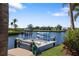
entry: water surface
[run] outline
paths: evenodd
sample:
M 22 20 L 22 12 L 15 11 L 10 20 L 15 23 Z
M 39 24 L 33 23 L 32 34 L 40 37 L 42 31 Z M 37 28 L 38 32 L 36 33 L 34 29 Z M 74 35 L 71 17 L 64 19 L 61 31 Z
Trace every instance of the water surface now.
M 23 38 L 27 39 L 30 38 L 34 39 L 38 38 L 38 35 L 42 34 L 40 35 L 44 37 L 41 37 L 41 39 L 45 40 L 49 40 L 47 41 L 51 40 L 51 38 L 55 37 L 56 39 L 56 45 L 61 44 L 64 40 L 64 33 L 66 32 L 39 32 L 40 34 L 37 33 L 37 32 L 33 32 L 32 35 L 28 35 L 22 34 L 9 36 L 8 39 L 8 49 L 10 49 L 14 48 L 14 44 L 15 38 Z

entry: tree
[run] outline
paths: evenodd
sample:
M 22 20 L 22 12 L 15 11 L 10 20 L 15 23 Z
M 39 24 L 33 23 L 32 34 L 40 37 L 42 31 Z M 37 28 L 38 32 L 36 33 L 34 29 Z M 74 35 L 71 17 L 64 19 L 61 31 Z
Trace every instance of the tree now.
M 7 56 L 8 54 L 8 17 L 9 19 L 8 14 L 9 16 L 8 11 L 8 3 L 0 3 L 0 56 Z M 5 11 L 6 11 L 6 12 L 5 13 Z
M 14 28 L 15 29 L 19 26 L 16 24 L 17 20 L 15 17 L 12 22 L 11 23 L 11 24 Z
M 13 21 L 15 24 L 17 21 L 16 17 Z
M 39 29 L 44 30 L 48 29 L 44 26 L 43 26 Z
M 48 25 L 47 30 L 51 30 L 51 27 L 49 26 Z
M 13 26 L 16 28 L 19 26 L 16 24 Z
M 76 22 L 76 20 L 79 15 L 79 3 L 75 3 L 73 8 L 75 8 L 73 10 L 77 13 L 74 15 L 74 19 Z
M 40 27 L 38 26 L 36 26 L 35 29 L 40 29 Z
M 70 17 L 71 27 L 72 31 L 73 30 L 75 29 L 74 20 L 76 20 L 76 19 L 79 15 L 79 3 L 69 3 L 68 6 L 69 4 L 69 9 L 68 13 Z M 73 16 L 73 11 L 74 11 L 78 12 Z
M 29 24 L 27 28 L 30 30 L 28 31 L 33 31 L 33 25 L 31 24 Z
M 73 30 L 75 28 L 74 23 L 73 14 L 72 5 L 73 4 L 69 3 L 69 12 L 71 25 L 71 29 Z
M 11 22 L 11 26 L 13 26 L 13 22 Z
M 57 27 L 57 30 L 61 30 L 62 28 L 62 26 L 61 25 L 57 25 L 56 29 Z
M 79 3 L 70 3 L 69 6 L 70 10 L 70 14 L 72 26 L 72 29 L 75 29 L 74 23 L 74 19 L 76 22 L 76 20 L 79 15 Z M 73 11 L 77 12 L 76 13 L 73 17 Z

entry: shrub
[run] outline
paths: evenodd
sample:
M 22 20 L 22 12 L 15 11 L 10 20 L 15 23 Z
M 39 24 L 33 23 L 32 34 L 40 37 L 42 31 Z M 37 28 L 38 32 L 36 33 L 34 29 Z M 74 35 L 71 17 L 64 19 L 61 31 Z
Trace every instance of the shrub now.
M 72 30 L 69 29 L 66 33 L 65 35 L 65 39 L 64 44 L 70 49 L 72 49 L 76 51 L 79 51 L 79 30 L 78 29 Z

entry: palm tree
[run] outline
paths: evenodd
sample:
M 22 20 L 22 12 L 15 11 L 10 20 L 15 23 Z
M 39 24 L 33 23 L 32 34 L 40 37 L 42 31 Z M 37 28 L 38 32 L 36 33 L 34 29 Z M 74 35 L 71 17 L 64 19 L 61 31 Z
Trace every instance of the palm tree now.
M 6 56 L 8 52 L 8 4 L 6 3 L 0 3 L 0 56 Z
M 74 20 L 76 20 L 79 15 L 79 3 L 70 3 L 68 4 L 69 6 L 69 12 L 68 10 L 69 13 L 71 25 L 71 29 L 74 30 L 75 29 Z M 74 11 L 78 12 L 73 16 L 73 11 Z
M 16 24 L 17 20 L 15 17 L 13 20 L 13 22 L 11 22 L 11 24 L 14 28 L 15 29 L 19 26 Z
M 75 3 L 73 8 L 75 8 L 73 10 L 77 13 L 74 15 L 74 19 L 76 22 L 76 20 L 79 15 L 79 3 L 76 4 Z
M 14 25 L 15 29 L 19 26 L 17 24 Z
M 76 13 L 73 17 L 73 12 L 72 14 L 73 18 L 73 22 L 76 21 L 76 20 L 79 15 L 79 3 L 73 3 L 72 5 L 71 3 L 72 12 L 75 11 Z M 73 25 L 74 25 L 74 24 L 73 23 Z M 74 28 L 73 27 L 73 29 L 74 29 Z
M 69 12 L 71 25 L 71 29 L 73 30 L 75 28 L 74 25 L 73 13 L 72 5 L 73 4 L 69 3 Z
M 17 21 L 17 20 L 16 17 L 13 21 L 14 25 Z
M 11 26 L 13 26 L 13 22 L 11 22 Z

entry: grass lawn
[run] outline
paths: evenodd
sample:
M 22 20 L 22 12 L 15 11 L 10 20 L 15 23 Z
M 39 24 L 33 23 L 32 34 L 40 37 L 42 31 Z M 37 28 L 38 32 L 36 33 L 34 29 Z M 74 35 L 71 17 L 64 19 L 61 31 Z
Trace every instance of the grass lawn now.
M 61 51 L 64 45 L 62 44 L 59 45 L 53 48 L 51 48 L 41 53 L 41 56 L 64 56 L 64 53 Z

